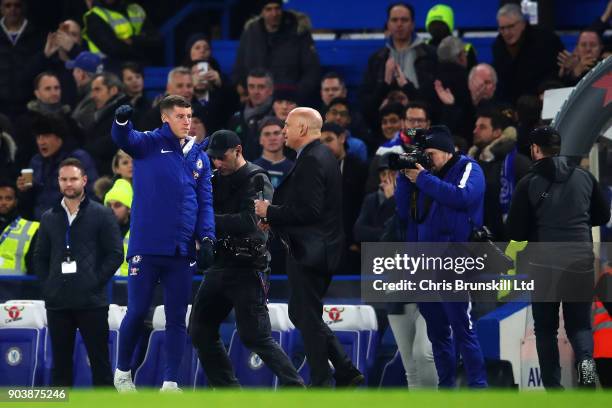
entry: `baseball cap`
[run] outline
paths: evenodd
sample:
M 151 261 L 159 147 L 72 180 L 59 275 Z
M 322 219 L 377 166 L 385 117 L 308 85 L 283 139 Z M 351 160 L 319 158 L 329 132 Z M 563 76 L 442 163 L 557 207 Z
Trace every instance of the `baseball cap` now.
M 96 54 L 92 53 L 88 51 L 82 51 L 74 60 L 70 60 L 65 63 L 66 68 L 69 69 L 79 68 L 87 72 L 92 73 L 97 73 L 102 71 L 102 61 L 100 57 Z
M 234 132 L 230 130 L 218 130 L 211 135 L 211 139 L 206 152 L 211 158 L 223 157 L 225 153 L 228 149 L 236 147 L 242 143 L 238 135 Z

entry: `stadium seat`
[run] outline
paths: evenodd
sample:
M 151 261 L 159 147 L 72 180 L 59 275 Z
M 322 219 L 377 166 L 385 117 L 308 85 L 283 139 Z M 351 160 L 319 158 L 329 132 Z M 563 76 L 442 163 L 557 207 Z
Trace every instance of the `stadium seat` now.
M 2 357 L 0 361 L 0 386 L 42 386 L 45 368 L 45 340 L 47 332 L 45 325 L 46 321 L 46 315 L 43 301 L 27 301 L 10 301 L 0 304 L 0 353 Z
M 92 375 L 86 347 L 82 338 L 81 334 L 77 331 L 73 361 L 74 361 L 73 383 L 75 387 L 86 387 L 92 385 Z M 109 337 L 108 341 L 110 362 L 113 373 L 117 365 L 119 337 L 119 330 L 121 322 L 127 311 L 127 307 L 111 304 L 109 307 L 108 317 L 109 329 Z
M 236 375 L 241 385 L 248 387 L 278 387 L 278 379 L 257 355 L 244 346 L 239 337 L 237 330 L 235 328 L 231 339 L 229 355 L 234 367 Z M 274 339 L 288 355 L 291 355 L 292 347 L 294 338 L 292 334 L 295 329 L 288 316 L 288 304 L 273 303 L 268 305 L 268 309 L 271 323 L 272 335 Z
M 144 360 L 135 373 L 134 382 L 137 386 L 141 386 L 160 387 L 163 382 L 166 356 L 164 347 L 165 341 L 165 326 L 166 322 L 164 310 L 164 305 L 156 306 L 153 316 L 153 330 L 150 336 L 146 353 Z M 194 374 L 194 361 L 195 351 L 191 343 L 189 336 L 187 336 L 184 353 L 180 363 L 177 381 L 180 387 L 190 386 L 193 382 Z M 191 310 L 191 305 L 189 305 L 186 315 L 186 326 L 188 323 Z
M 368 371 L 373 365 L 375 357 L 378 339 L 377 329 L 378 327 L 375 312 L 371 306 L 365 305 L 326 305 L 323 309 L 323 320 L 330 328 L 334 333 L 355 365 L 366 377 L 367 384 Z M 299 372 L 307 384 L 310 380 L 310 370 L 305 359 L 299 368 Z

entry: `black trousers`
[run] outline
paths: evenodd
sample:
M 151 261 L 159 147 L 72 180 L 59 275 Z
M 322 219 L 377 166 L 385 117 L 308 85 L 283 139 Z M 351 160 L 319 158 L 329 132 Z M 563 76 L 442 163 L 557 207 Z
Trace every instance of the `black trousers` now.
M 76 331 L 78 328 L 86 347 L 91 367 L 94 386 L 113 386 L 108 344 L 109 335 L 108 316 L 108 305 L 100 308 L 57 310 L 47 310 L 48 325 L 51 341 L 53 361 L 52 376 L 52 386 L 73 386 L 73 355 Z
M 289 254 L 287 260 L 287 271 L 291 293 L 289 299 L 289 316 L 294 325 L 300 330 L 304 344 L 306 357 L 311 370 L 311 385 L 319 387 L 330 387 L 332 383 L 332 373 L 327 360 L 332 362 L 335 370 L 334 377 L 341 378 L 349 376 L 355 369 L 350 359 L 336 337 L 322 319 L 323 307 L 323 299 L 328 289 L 332 279 L 331 274 L 313 269 L 297 263 Z
M 538 357 L 544 387 L 548 389 L 561 388 L 561 374 L 557 336 L 559 325 L 559 308 L 560 302 L 532 302 L 532 312 L 534 320 L 534 327 Z M 591 329 L 591 302 L 563 302 L 563 316 L 565 329 L 575 355 L 576 362 L 592 358 L 593 348 L 593 341 Z
M 598 375 L 602 388 L 612 389 L 612 358 L 596 358 L 595 361 Z
M 190 321 L 189 332 L 210 385 L 214 387 L 240 386 L 235 375 L 231 363 L 219 334 L 220 324 L 234 308 L 238 333 L 243 344 L 252 351 L 256 353 L 278 378 L 281 386 L 302 386 L 303 382 L 289 358 L 271 335 L 271 326 L 266 303 L 267 299 L 268 273 L 235 269 L 211 269 L 206 272 L 193 304 Z

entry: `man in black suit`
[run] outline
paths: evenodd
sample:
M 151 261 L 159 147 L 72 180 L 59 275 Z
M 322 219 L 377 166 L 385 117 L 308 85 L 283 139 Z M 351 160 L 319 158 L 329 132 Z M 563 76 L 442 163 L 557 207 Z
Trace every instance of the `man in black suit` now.
M 322 122 L 320 114 L 315 109 L 299 107 L 291 111 L 286 120 L 283 132 L 288 147 L 296 151 L 297 157 L 295 165 L 274 193 L 272 204 L 265 200 L 255 200 L 255 213 L 262 218 L 261 228 L 273 228 L 279 235 L 288 252 L 287 263 L 287 272 L 291 289 L 289 304 L 289 318 L 301 332 L 304 342 L 306 356 L 311 369 L 311 382 L 313 386 L 328 387 L 332 385 L 332 372 L 328 363 L 330 359 L 335 369 L 334 377 L 337 386 L 359 385 L 364 382 L 364 377 L 354 366 L 333 333 L 322 320 L 323 298 L 331 282 L 333 273 L 338 269 L 344 244 L 342 220 L 342 188 L 341 175 L 337 160 L 329 149 L 320 142 Z
M 343 252 L 343 260 L 340 273 L 347 274 L 358 274 L 360 270 L 360 243 L 353 238 L 353 228 L 359 214 L 364 195 L 364 189 L 368 171 L 367 165 L 354 156 L 348 155 L 347 150 L 348 145 L 346 141 L 347 131 L 341 126 L 332 122 L 323 124 L 321 131 L 321 142 L 329 148 L 338 161 L 342 177 L 342 196 L 348 198 L 343 200 L 342 211 L 344 232 L 346 241 Z

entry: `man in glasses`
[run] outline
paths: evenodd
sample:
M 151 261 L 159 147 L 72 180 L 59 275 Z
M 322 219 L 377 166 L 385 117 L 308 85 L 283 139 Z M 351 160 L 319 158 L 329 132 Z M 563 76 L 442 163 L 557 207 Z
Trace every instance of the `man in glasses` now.
M 493 57 L 493 65 L 499 77 L 498 88 L 498 95 L 501 100 L 513 103 L 523 94 L 536 94 L 538 85 L 545 80 L 557 77 L 557 54 L 564 49 L 561 42 L 555 33 L 535 26 L 531 26 L 526 22 L 519 5 L 515 4 L 506 4 L 499 9 L 497 16 L 499 33 L 492 47 Z

